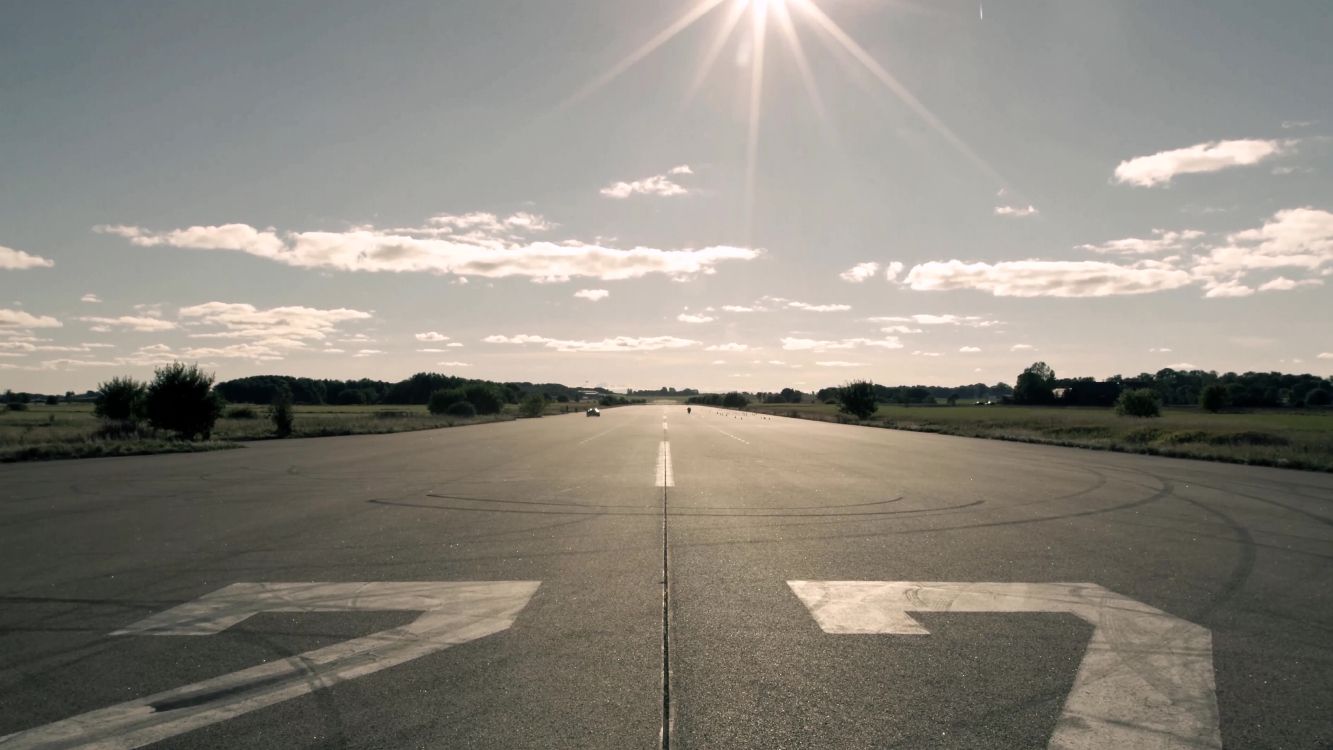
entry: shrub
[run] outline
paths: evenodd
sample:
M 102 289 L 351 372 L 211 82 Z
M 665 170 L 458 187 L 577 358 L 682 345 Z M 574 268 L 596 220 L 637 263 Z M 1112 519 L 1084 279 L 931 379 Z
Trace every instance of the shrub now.
M 59 404 L 59 397 L 55 395 L 48 395 L 45 400 L 45 404 L 49 406 L 54 406 Z
M 521 417 L 528 418 L 540 418 L 543 414 L 547 402 L 545 397 L 540 394 L 534 393 L 523 399 L 519 406 L 519 413 Z
M 748 405 L 749 401 L 746 396 L 738 392 L 733 391 L 726 394 L 722 397 L 721 406 L 728 408 L 743 409 Z
M 1200 397 L 1200 406 L 1207 411 L 1215 413 L 1219 411 L 1226 405 L 1228 396 L 1226 387 L 1219 384 L 1213 384 L 1204 388 Z
M 131 422 L 143 417 L 146 385 L 129 377 L 114 377 L 107 382 L 99 384 L 94 406 L 94 415 L 110 421 Z
M 1122 392 L 1115 405 L 1116 413 L 1122 416 L 1145 417 L 1160 417 L 1159 397 L 1157 393 L 1150 389 L 1135 389 Z
M 474 418 L 477 414 L 477 410 L 469 401 L 460 401 L 450 405 L 446 408 L 445 413 L 450 416 L 465 418 Z
M 28 411 L 28 404 L 21 401 L 11 401 L 6 408 L 10 411 L 18 412 L 20 411 Z
M 369 397 L 365 390 L 361 389 L 344 389 L 338 393 L 335 399 L 336 403 L 340 405 L 362 405 L 369 403 Z
M 1333 403 L 1333 396 L 1327 390 L 1320 388 L 1316 388 L 1307 394 L 1305 400 L 1305 404 L 1309 406 L 1327 406 Z
M 279 388 L 275 394 L 269 409 L 269 416 L 274 425 L 276 435 L 281 438 L 289 436 L 292 432 L 294 421 L 293 398 L 291 391 L 285 388 Z
M 213 376 L 202 371 L 198 366 L 176 362 L 156 370 L 153 382 L 148 386 L 144 403 L 148 420 L 153 427 L 173 431 L 179 438 L 192 440 L 198 434 L 207 440 L 222 409 L 221 398 L 212 391 Z
M 504 403 L 504 398 L 493 386 L 482 383 L 475 383 L 465 387 L 463 391 L 465 398 L 476 410 L 477 414 L 484 415 L 500 413 Z
M 568 403 L 570 400 L 568 396 L 564 394 L 559 394 L 556 399 L 558 403 Z
M 428 402 L 428 409 L 431 414 L 442 414 L 447 412 L 448 408 L 454 404 L 465 401 L 466 397 L 462 389 L 441 389 L 433 392 L 430 396 Z
M 230 419 L 258 419 L 258 412 L 251 406 L 236 406 L 226 410 L 223 416 Z
M 859 419 L 867 419 L 877 411 L 874 386 L 870 381 L 862 380 L 849 382 L 837 390 L 837 397 L 840 407 L 840 412 L 851 415 Z

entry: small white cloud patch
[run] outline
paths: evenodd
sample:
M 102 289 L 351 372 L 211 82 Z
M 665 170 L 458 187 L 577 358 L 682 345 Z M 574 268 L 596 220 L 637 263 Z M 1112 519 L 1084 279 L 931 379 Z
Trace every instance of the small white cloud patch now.
M 605 289 L 582 289 L 577 291 L 572 295 L 576 298 L 583 299 L 592 302 L 597 302 L 610 296 L 610 292 Z

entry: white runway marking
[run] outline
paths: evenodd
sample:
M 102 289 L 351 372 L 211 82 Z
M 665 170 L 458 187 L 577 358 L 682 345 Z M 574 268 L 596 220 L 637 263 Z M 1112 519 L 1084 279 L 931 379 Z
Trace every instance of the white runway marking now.
M 788 581 L 825 633 L 923 635 L 928 633 L 908 612 L 1059 612 L 1072 614 L 1094 625 L 1092 637 L 1048 747 L 1066 749 L 1132 748 L 1221 748 L 1210 630 L 1095 585 L 1084 583 L 979 583 L 844 581 Z
M 237 583 L 118 630 L 112 635 L 157 635 L 204 636 L 218 633 L 260 612 L 419 611 L 421 616 L 409 624 L 83 714 L 0 738 L 0 748 L 91 748 L 124 750 L 136 748 L 343 682 L 508 629 L 540 585 L 536 580 L 489 582 Z
M 656 487 L 675 487 L 674 482 L 670 450 L 670 445 L 668 441 L 664 440 L 660 443 L 655 475 Z
M 748 445 L 751 444 L 747 441 L 712 425 L 708 425 L 713 429 L 727 436 L 744 444 Z

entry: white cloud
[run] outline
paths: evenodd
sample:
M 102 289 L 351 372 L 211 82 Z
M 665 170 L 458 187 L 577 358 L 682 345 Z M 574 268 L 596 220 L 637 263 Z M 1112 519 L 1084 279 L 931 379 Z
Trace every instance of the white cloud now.
M 345 353 L 345 349 L 333 347 L 329 347 L 322 350 L 321 349 L 321 353 L 330 354 L 340 354 Z
M 759 307 L 734 305 L 723 305 L 720 309 L 727 312 L 738 313 L 746 313 L 763 311 L 763 308 Z
M 1039 213 L 1035 206 L 1030 204 L 1025 207 L 1008 205 L 998 206 L 994 208 L 994 215 L 998 216 L 1014 218 L 1023 218 L 1030 217 Z
M 278 349 L 264 343 L 252 342 L 246 342 L 217 347 L 200 347 L 184 349 L 181 355 L 187 359 L 207 359 L 212 358 L 245 359 L 261 362 L 276 361 L 283 359 L 284 353 Z
M 681 313 L 676 318 L 678 321 L 692 324 L 699 324 L 712 322 L 716 319 L 710 316 L 697 314 Z
M 895 261 L 888 264 L 885 274 L 887 280 L 891 282 L 895 282 L 905 267 L 903 262 Z
M 1197 365 L 1186 362 L 1180 362 L 1167 365 L 1167 369 L 1186 371 L 1191 371 L 1199 369 Z
M 464 347 L 464 344 L 457 342 L 453 342 L 446 344 L 446 347 L 451 348 L 459 348 Z
M 125 330 L 139 332 L 158 332 L 176 329 L 178 327 L 176 323 L 154 317 L 144 316 L 101 317 L 91 316 L 77 318 L 81 321 L 93 324 L 91 330 L 102 332 L 113 330 Z
M 1328 360 L 1333 359 L 1333 352 L 1320 352 L 1315 358 L 1323 360 Z
M 901 349 L 903 345 L 897 337 L 890 336 L 882 339 L 854 338 L 831 340 L 823 340 L 795 337 L 785 337 L 781 339 L 783 349 L 790 351 L 809 351 L 820 352 L 834 350 L 850 350 L 864 347 L 868 348 Z
M 24 311 L 0 308 L 0 329 L 62 328 L 62 323 L 53 317 L 40 315 L 35 316 Z
M 54 266 L 54 262 L 48 259 L 4 246 L 0 246 L 0 270 L 21 270 L 37 268 L 48 268 Z
M 1173 351 L 1171 348 L 1165 347 L 1153 347 L 1148 349 L 1149 353 L 1169 353 Z
M 1001 325 L 1001 321 L 973 315 L 969 316 L 950 314 L 915 314 L 908 316 L 880 316 L 868 318 L 869 322 L 884 323 L 915 323 L 919 325 L 938 325 L 961 326 L 977 328 L 986 328 Z M 921 329 L 909 329 L 903 332 L 919 333 Z
M 861 262 L 838 275 L 842 280 L 853 283 L 861 283 L 875 276 L 878 272 L 880 267 L 878 262 Z
M 1286 291 L 1302 287 L 1321 286 L 1324 284 L 1323 280 L 1315 278 L 1309 279 L 1295 280 L 1285 277 L 1278 277 L 1258 286 L 1258 291 Z
M 706 346 L 705 351 L 740 352 L 748 351 L 750 347 L 744 343 L 728 343 Z
M 1253 165 L 1281 153 L 1291 145 L 1290 141 L 1248 139 L 1203 142 L 1189 147 L 1133 158 L 1119 164 L 1114 172 L 1117 183 L 1148 187 L 1168 183 L 1177 175 L 1213 172 L 1232 167 Z
M 1193 230 L 1170 231 L 1159 229 L 1153 229 L 1151 238 L 1127 238 L 1105 242 L 1097 245 L 1089 244 L 1079 245 L 1078 249 L 1104 254 L 1139 255 L 1155 254 L 1162 252 L 1178 252 L 1188 249 L 1194 241 L 1204 236 L 1203 231 Z
M 979 347 L 971 346 L 961 346 L 958 351 L 961 353 L 976 353 L 982 351 Z
M 1210 285 L 1205 295 L 1206 298 L 1232 298 L 1247 297 L 1255 294 L 1255 289 L 1235 281 L 1226 281 Z
M 427 342 L 441 342 L 450 340 L 451 337 L 443 335 L 435 331 L 428 331 L 414 334 L 414 338 L 418 341 Z
M 448 227 L 381 230 L 371 227 L 357 227 L 342 231 L 310 231 L 286 232 L 280 237 L 273 229 L 261 231 L 242 223 L 154 232 L 131 226 L 98 226 L 95 230 L 125 237 L 137 245 L 243 252 L 290 266 L 348 271 L 420 273 L 495 278 L 518 276 L 551 283 L 581 276 L 617 281 L 660 273 L 677 279 L 716 272 L 716 266 L 729 260 L 752 260 L 762 254 L 758 249 L 714 245 L 697 249 L 668 250 L 648 247 L 621 249 L 573 241 L 561 243 L 465 235 L 421 236 Z M 447 217 L 456 224 L 461 217 Z
M 1032 345 L 1028 344 L 1016 344 L 1010 347 L 1010 352 L 1031 351 L 1035 351 L 1036 348 Z
M 452 367 L 472 367 L 471 363 L 456 361 L 444 361 L 435 363 L 439 366 Z
M 443 353 L 449 351 L 445 348 L 419 348 L 415 352 L 422 353 Z
M 653 351 L 667 349 L 680 349 L 696 346 L 701 342 L 670 336 L 644 337 L 618 336 L 594 341 L 557 339 L 533 335 L 522 334 L 514 336 L 494 335 L 488 336 L 482 341 L 494 344 L 526 345 L 533 344 L 563 352 L 620 352 Z
M 358 358 L 363 358 L 385 353 L 381 350 L 373 349 L 361 349 L 351 356 Z
M 625 199 L 633 195 L 651 195 L 661 197 L 673 197 L 687 195 L 690 191 L 670 178 L 677 175 L 694 175 L 693 170 L 687 165 L 680 165 L 671 169 L 667 173 L 656 175 L 633 181 L 617 181 L 601 189 L 599 194 L 614 199 Z
M 575 292 L 573 295 L 576 298 L 584 299 L 593 302 L 597 302 L 610 296 L 610 291 L 603 289 L 582 289 Z
M 825 367 L 837 368 L 848 367 L 860 367 L 867 366 L 867 363 L 859 362 L 836 360 L 815 361 L 816 366 Z
M 1147 293 L 1178 288 L 1194 282 L 1189 273 L 1166 263 L 1155 261 L 1144 261 L 1127 266 L 1097 261 L 1055 261 L 1031 259 L 1015 261 L 965 263 L 959 260 L 918 264 L 908 274 L 904 283 L 914 290 L 927 291 L 970 289 L 1005 297 L 1096 297 Z
M 1261 227 L 1228 235 L 1226 244 L 1215 248 L 1197 262 L 1193 270 L 1198 277 L 1215 280 L 1234 280 L 1251 271 L 1281 268 L 1302 269 L 1313 272 L 1333 265 L 1333 213 L 1308 207 L 1280 210 Z
M 890 325 L 892 326 L 881 327 L 881 332 L 888 334 L 913 334 L 922 333 L 924 329 L 916 328 L 906 325 Z
M 785 305 L 789 308 L 802 310 L 812 312 L 838 312 L 851 310 L 851 306 L 844 304 L 813 304 L 795 301 L 788 301 Z
M 712 365 L 725 365 L 729 363 L 725 360 L 717 359 L 711 362 Z
M 1282 129 L 1305 128 L 1317 124 L 1317 121 L 1303 120 L 1286 120 L 1281 123 Z
M 914 356 L 939 357 L 943 355 L 938 352 L 934 352 L 917 350 L 910 353 Z
M 101 303 L 102 299 L 96 294 L 92 293 L 88 293 L 83 295 L 80 299 L 81 302 L 88 303 Z
M 249 340 L 272 350 L 303 349 L 308 341 L 324 341 L 339 332 L 339 326 L 343 323 L 371 318 L 371 313 L 347 308 L 323 309 L 300 306 L 283 306 L 266 309 L 260 309 L 250 304 L 212 301 L 204 304 L 181 308 L 178 315 L 196 331 L 188 335 L 192 338 L 234 339 Z M 199 332 L 199 328 L 221 329 Z

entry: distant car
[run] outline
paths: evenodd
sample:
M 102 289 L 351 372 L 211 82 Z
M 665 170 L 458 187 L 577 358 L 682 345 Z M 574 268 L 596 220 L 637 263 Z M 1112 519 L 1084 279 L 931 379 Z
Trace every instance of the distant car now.
M 600 413 L 599 409 L 595 408 L 589 408 L 586 412 L 586 417 L 600 417 Z

